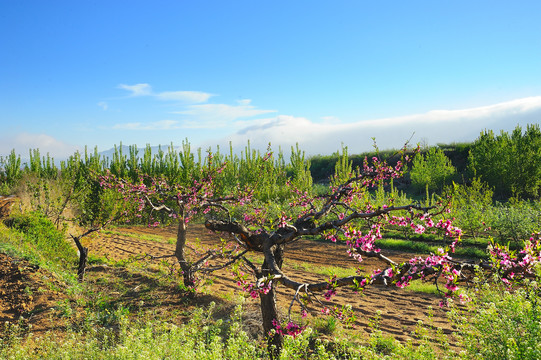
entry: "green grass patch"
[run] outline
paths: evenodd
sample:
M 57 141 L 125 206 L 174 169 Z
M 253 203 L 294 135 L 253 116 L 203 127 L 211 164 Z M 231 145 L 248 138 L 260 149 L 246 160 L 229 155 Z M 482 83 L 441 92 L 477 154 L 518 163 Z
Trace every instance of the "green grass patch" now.
M 110 230 L 102 230 L 101 233 L 105 235 L 121 236 L 131 238 L 135 238 L 150 241 L 161 243 L 165 243 L 172 244 L 176 243 L 176 237 L 170 237 L 166 238 L 162 236 L 156 235 L 146 234 L 127 232 L 117 230 L 113 230 L 109 229 Z
M 73 245 L 62 230 L 57 230 L 53 223 L 43 215 L 37 212 L 32 212 L 25 214 L 12 217 L 9 221 L 9 228 L 4 224 L 0 222 L 0 251 L 14 257 L 22 258 L 32 263 L 50 271 L 59 274 L 62 279 L 68 283 L 72 283 L 76 282 L 75 275 L 75 269 L 78 259 L 77 251 Z
M 415 242 L 406 240 L 390 238 L 386 238 L 382 239 L 376 240 L 375 244 L 376 246 L 384 249 L 401 250 L 414 253 L 419 253 L 428 254 L 437 250 L 438 247 L 434 246 L 430 246 L 429 244 L 421 242 Z
M 432 282 L 427 282 L 419 280 L 415 281 L 411 281 L 410 285 L 405 288 L 406 291 L 415 292 L 417 292 L 429 294 L 434 294 L 439 295 L 440 293 L 437 288 L 435 284 Z
M 30 212 L 30 213 L 14 216 L 9 221 L 9 226 L 13 229 L 23 234 L 23 242 L 30 246 L 35 248 L 35 253 L 40 253 L 44 261 L 51 261 L 58 264 L 65 265 L 72 264 L 77 261 L 77 254 L 72 244 L 68 241 L 64 230 L 58 230 L 52 222 L 44 215 L 39 212 Z
M 539 278 L 536 280 L 512 291 L 496 284 L 490 285 L 486 284 L 476 293 L 470 293 L 472 300 L 461 307 L 455 307 L 451 309 L 451 319 L 460 331 L 459 344 L 464 347 L 464 358 L 489 359 L 541 359 L 541 310 Z
M 31 231 L 25 228 L 26 233 L 6 226 L 0 222 L 0 252 L 15 258 L 21 258 L 54 274 L 54 278 L 64 282 L 73 294 L 81 291 L 76 272 L 77 256 L 76 251 L 62 235 L 54 237 L 49 237 L 50 233 L 56 231 L 54 227 L 40 234 L 35 228 Z M 59 249 L 59 253 L 55 253 L 54 249 Z M 49 286 L 57 286 L 52 284 L 47 282 Z M 52 243 L 46 244 L 47 240 Z
M 252 359 L 265 358 L 265 349 L 249 338 L 248 334 L 241 329 L 241 310 L 239 306 L 228 320 L 214 319 L 213 314 L 214 306 L 208 309 L 198 308 L 191 315 L 187 323 L 178 325 L 171 323 L 146 319 L 136 321 L 128 320 L 129 310 L 122 308 L 110 311 L 94 311 L 91 320 L 95 325 L 78 332 L 70 331 L 60 339 L 50 333 L 38 338 L 30 336 L 32 341 L 22 342 L 17 325 L 10 326 L 9 335 L 0 340 L 0 358 L 7 359 L 176 359 Z M 111 324 L 116 326 L 104 326 Z
M 355 275 L 355 268 L 346 268 L 334 266 L 323 266 L 320 264 L 314 264 L 298 262 L 291 261 L 284 265 L 295 270 L 299 270 L 317 274 L 322 275 L 326 277 L 334 276 L 341 277 L 345 277 Z
M 375 245 L 383 249 L 398 250 L 411 253 L 424 254 L 437 253 L 438 248 L 443 248 L 444 244 L 434 244 L 397 239 L 384 239 L 376 240 Z M 459 257 L 478 258 L 483 259 L 487 258 L 486 250 L 475 247 L 465 246 L 460 246 L 463 244 L 459 244 L 456 248 L 454 255 Z

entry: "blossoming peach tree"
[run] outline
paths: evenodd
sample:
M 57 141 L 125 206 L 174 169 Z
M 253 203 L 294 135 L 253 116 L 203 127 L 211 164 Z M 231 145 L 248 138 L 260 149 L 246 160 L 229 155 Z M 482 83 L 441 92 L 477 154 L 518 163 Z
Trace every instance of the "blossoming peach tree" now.
M 405 163 L 409 160 L 406 155 L 394 167 L 374 157 L 371 162 L 365 159 L 364 166 L 352 173 L 349 179 L 338 185 L 332 184 L 327 194 L 320 196 L 312 196 L 290 185 L 291 201 L 278 218 L 273 218 L 265 208 L 251 203 L 251 190 L 238 188 L 237 193 L 224 196 L 216 196 L 213 183 L 225 164 L 210 166 L 212 157 L 209 152 L 209 165 L 205 173 L 189 186 L 170 184 L 165 181 L 142 176 L 136 184 L 107 175 L 103 177 L 103 185 L 114 189 L 123 194 L 125 200 L 134 204 L 134 217 L 147 209 L 150 213 L 162 211 L 179 222 L 175 253 L 171 255 L 176 258 L 182 271 L 184 286 L 194 288 L 197 284 L 197 273 L 207 273 L 230 266 L 234 269 L 234 281 L 253 297 L 259 297 L 264 330 L 268 337 L 270 347 L 279 352 L 285 335 L 296 335 L 303 327 L 291 321 L 291 311 L 296 303 L 303 317 L 310 311 L 308 303 L 320 303 L 324 312 L 333 312 L 339 316 L 345 316 L 346 308 L 326 309 L 318 296 L 330 300 L 341 287 L 349 287 L 359 292 L 372 285 L 406 287 L 412 281 L 431 277 L 443 279 L 446 297 L 458 296 L 458 283 L 473 278 L 479 268 L 497 273 L 506 284 L 533 274 L 534 267 L 541 261 L 541 247 L 539 239 L 531 239 L 523 250 L 514 253 L 505 248 L 494 245 L 491 249 L 491 260 L 477 263 L 454 260 L 451 255 L 460 240 L 461 230 L 454 226 L 448 211 L 449 202 L 442 201 L 432 206 L 424 206 L 417 204 L 395 205 L 391 198 L 385 205 L 372 205 L 368 190 L 391 179 L 403 176 Z M 287 244 L 305 236 L 323 236 L 331 241 L 345 244 L 345 254 L 360 262 L 367 257 L 377 258 L 385 264 L 384 269 L 367 275 L 359 272 L 346 277 L 333 277 L 326 281 L 311 283 L 295 280 L 282 270 Z M 407 227 L 420 234 L 428 231 L 441 234 L 453 240 L 451 244 L 426 257 L 415 257 L 405 262 L 399 263 L 382 254 L 375 244 L 387 227 Z M 211 231 L 230 234 L 235 241 L 228 243 L 222 242 L 218 248 L 199 253 L 187 243 L 187 226 L 196 214 L 206 215 L 205 227 Z M 294 291 L 289 310 L 289 321 L 281 322 L 276 304 L 276 287 L 279 284 Z M 262 264 L 256 264 L 245 256 L 249 252 L 263 254 Z M 232 215 L 234 207 L 243 205 L 244 213 L 237 219 Z M 191 259 L 186 255 L 187 250 L 193 251 L 198 259 Z M 241 272 L 239 264 L 248 271 Z
M 156 227 L 160 224 L 157 214 L 165 214 L 172 221 L 178 223 L 175 250 L 173 254 L 158 257 L 145 254 L 152 259 L 160 259 L 170 257 L 176 258 L 180 267 L 184 286 L 193 292 L 198 284 L 197 272 L 208 273 L 220 269 L 238 260 L 245 252 L 239 251 L 238 247 L 223 244 L 218 248 L 201 252 L 189 245 L 187 237 L 187 229 L 194 216 L 211 212 L 213 208 L 227 210 L 223 205 L 231 202 L 242 204 L 250 200 L 251 192 L 247 189 L 237 189 L 238 196 L 214 196 L 214 181 L 224 168 L 225 164 L 213 164 L 213 158 L 210 152 L 207 158 L 207 166 L 189 186 L 176 183 L 170 183 L 163 179 L 154 178 L 146 175 L 140 175 L 137 182 L 129 181 L 116 177 L 110 173 L 101 176 L 100 183 L 102 187 L 115 190 L 122 195 L 125 203 L 132 205 L 126 207 L 124 212 L 126 219 L 133 219 L 142 218 L 145 213 L 148 217 L 148 227 Z M 210 265 L 211 260 L 226 260 L 225 263 Z M 194 252 L 196 259 L 192 260 L 188 255 L 188 251 Z
M 461 270 L 459 263 L 454 263 L 449 255 L 460 238 L 460 230 L 452 225 L 452 220 L 441 216 L 445 211 L 445 204 L 441 203 L 430 208 L 415 204 L 395 206 L 392 201 L 385 205 L 376 207 L 371 204 L 368 190 L 387 180 L 403 176 L 403 162 L 399 161 L 394 168 L 374 157 L 370 163 L 366 158 L 363 168 L 358 170 L 346 181 L 330 188 L 327 195 L 312 197 L 293 188 L 291 190 L 295 195 L 289 205 L 289 211 L 273 222 L 263 218 L 265 212 L 259 209 L 244 216 L 243 222 L 209 218 L 204 225 L 211 230 L 235 234 L 240 244 L 247 250 L 262 253 L 264 258 L 263 263 L 258 267 L 243 256 L 239 260 L 244 262 L 254 275 L 254 282 L 247 282 L 247 275 L 238 275 L 238 283 L 254 297 L 260 296 L 264 330 L 271 333 L 270 343 L 279 348 L 284 334 L 296 335 L 303 328 L 291 322 L 282 325 L 278 319 L 275 288 L 277 283 L 295 291 L 291 305 L 297 304 L 303 316 L 308 312 L 307 302 L 318 301 L 318 293 L 328 301 L 340 287 L 348 286 L 359 292 L 371 285 L 380 285 L 404 287 L 414 280 L 437 274 L 445 277 L 448 292 L 455 291 Z M 292 279 L 282 269 L 287 244 L 306 236 L 323 236 L 334 242 L 343 242 L 346 246 L 345 254 L 361 262 L 364 257 L 375 257 L 386 263 L 386 268 L 369 275 L 360 274 L 314 283 L 306 283 Z M 455 240 L 449 247 L 425 258 L 417 257 L 405 263 L 400 264 L 383 255 L 375 245 L 376 239 L 382 238 L 382 232 L 386 226 L 410 227 L 419 234 L 429 229 L 442 232 Z M 342 308 L 334 308 L 333 312 L 342 312 Z

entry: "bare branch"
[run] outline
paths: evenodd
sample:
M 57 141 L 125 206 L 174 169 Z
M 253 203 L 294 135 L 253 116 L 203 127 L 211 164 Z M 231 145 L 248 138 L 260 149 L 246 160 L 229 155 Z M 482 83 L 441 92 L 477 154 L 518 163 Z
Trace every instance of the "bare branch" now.
M 261 251 L 261 242 L 259 238 L 259 234 L 255 234 L 250 231 L 247 227 L 234 221 L 233 222 L 229 221 L 229 222 L 218 220 L 208 220 L 204 223 L 206 228 L 212 231 L 226 232 L 236 234 L 240 237 L 240 241 L 245 244 L 245 247 L 250 250 Z
M 170 213 L 172 213 L 175 211 L 164 204 L 159 206 L 154 205 L 151 200 L 148 196 L 149 195 L 145 194 L 143 195 L 146 201 L 150 206 L 153 209 L 151 210 L 159 211 L 164 210 Z
M 233 257 L 227 262 L 221 265 L 217 266 L 208 267 L 202 270 L 201 271 L 205 273 L 208 273 L 225 268 L 234 263 L 240 259 L 244 259 L 244 255 L 248 252 L 248 250 L 244 250 L 244 251 Z

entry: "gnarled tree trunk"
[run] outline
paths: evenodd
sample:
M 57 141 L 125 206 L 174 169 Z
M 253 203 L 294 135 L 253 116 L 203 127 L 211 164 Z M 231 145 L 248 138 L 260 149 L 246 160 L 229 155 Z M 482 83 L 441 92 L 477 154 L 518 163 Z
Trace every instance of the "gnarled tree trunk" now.
M 260 300 L 263 323 L 263 328 L 264 332 L 268 338 L 268 348 L 271 359 L 279 358 L 279 356 L 283 343 L 283 335 L 278 333 L 272 333 L 272 331 L 275 327 L 273 321 L 280 321 L 276 303 L 276 296 L 275 283 L 273 282 L 268 294 L 260 294 Z M 277 245 L 272 248 L 274 256 L 277 266 L 281 268 L 283 261 L 283 251 L 284 253 L 283 245 Z M 261 276 L 266 276 L 270 274 L 269 268 L 270 268 L 266 260 L 262 263 L 261 272 Z
M 187 227 L 183 217 L 179 217 L 179 225 L 177 234 L 177 238 L 175 252 L 175 256 L 179 263 L 183 273 L 183 279 L 184 285 L 188 288 L 193 288 L 195 285 L 195 278 L 193 273 L 191 264 L 186 257 L 185 251 L 185 247 L 187 239 Z

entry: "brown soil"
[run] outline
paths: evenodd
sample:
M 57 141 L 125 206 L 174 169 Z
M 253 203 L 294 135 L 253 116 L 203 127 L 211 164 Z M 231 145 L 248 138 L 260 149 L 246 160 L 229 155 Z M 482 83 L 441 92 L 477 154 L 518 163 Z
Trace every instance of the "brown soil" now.
M 53 289 L 61 290 L 62 284 L 46 272 L 25 260 L 12 258 L 0 252 L 0 335 L 14 325 L 24 329 L 31 328 L 34 333 L 38 334 L 51 329 L 59 329 L 63 326 L 56 317 L 55 307 L 58 301 L 66 299 L 62 292 Z
M 206 282 L 195 299 L 187 300 L 177 286 L 155 277 L 158 267 L 150 262 L 143 272 L 132 272 L 123 267 L 100 265 L 89 265 L 85 280 L 93 292 L 107 294 L 110 304 L 117 304 L 129 308 L 131 314 L 137 314 L 138 310 L 147 310 L 153 314 L 175 319 L 182 322 L 193 307 L 208 305 L 212 300 L 218 304 L 218 312 L 225 315 L 234 307 L 232 300 L 237 298 L 241 291 L 232 278 L 230 270 L 222 270 L 213 274 L 213 280 Z M 62 284 L 50 274 L 24 260 L 16 259 L 0 253 L 0 337 L 8 329 L 6 323 L 17 323 L 37 334 L 50 330 L 61 334 L 68 325 L 72 328 L 84 320 L 85 308 L 101 306 L 91 299 L 85 304 L 79 305 L 65 294 Z M 369 323 L 380 312 L 379 329 L 384 333 L 402 341 L 414 339 L 413 333 L 419 320 L 431 328 L 441 328 L 452 343 L 453 329 L 446 316 L 445 311 L 439 308 L 440 297 L 428 294 L 411 292 L 391 287 L 371 286 L 362 295 L 344 288 L 338 290 L 337 295 L 329 302 L 322 301 L 327 305 L 351 304 L 356 315 L 354 330 L 364 342 L 373 330 Z M 176 237 L 176 229 L 172 227 L 151 229 L 143 227 L 128 227 L 115 230 L 122 235 L 103 234 L 82 240 L 92 256 L 106 257 L 112 260 L 125 260 L 147 254 L 155 256 L 171 255 L 174 251 L 174 243 L 170 239 Z M 316 241 L 300 240 L 286 247 L 284 266 L 284 271 L 294 279 L 305 282 L 325 281 L 328 276 L 318 274 L 313 270 L 330 266 L 351 269 L 352 275 L 359 263 L 346 256 L 344 248 L 337 244 Z M 262 334 L 258 300 L 247 296 L 244 305 L 245 328 L 252 334 Z M 214 246 L 219 243 L 219 236 L 208 231 L 201 225 L 190 225 L 188 234 L 193 246 L 201 248 Z M 294 292 L 283 287 L 278 287 L 278 303 L 283 316 L 287 314 Z M 366 273 L 384 265 L 373 259 L 367 259 L 361 265 Z M 405 261 L 413 255 L 394 252 L 386 253 L 396 261 Z M 321 318 L 321 306 L 313 305 L 311 315 L 307 319 Z M 70 304 L 72 314 L 64 314 L 59 302 Z M 144 235 L 162 236 L 163 241 L 145 239 Z M 298 314 L 298 306 L 293 306 L 293 313 Z M 254 263 L 259 260 L 255 254 Z
M 356 315 L 355 328 L 363 336 L 373 331 L 370 321 L 380 312 L 379 328 L 384 333 L 402 341 L 413 339 L 412 335 L 419 321 L 434 329 L 441 328 L 445 334 L 450 335 L 454 331 L 444 312 L 439 306 L 441 298 L 436 295 L 407 291 L 393 287 L 373 286 L 366 289 L 362 295 L 345 288 L 340 289 L 330 303 L 323 301 L 326 305 L 351 304 Z M 115 260 L 120 260 L 146 254 L 157 256 L 171 255 L 174 251 L 174 244 L 170 243 L 176 235 L 175 227 L 160 228 L 128 227 L 118 230 L 126 235 L 102 235 L 87 245 L 91 254 L 97 254 Z M 330 266 L 351 269 L 351 274 L 355 274 L 355 268 L 360 264 L 346 255 L 345 248 L 333 243 L 305 240 L 300 240 L 288 246 L 285 251 L 284 270 L 291 278 L 304 282 L 317 282 L 326 280 L 329 276 L 320 275 L 310 270 Z M 203 289 L 208 294 L 220 294 L 224 297 L 241 291 L 232 278 L 229 270 L 214 272 L 214 280 Z M 208 231 L 201 225 L 190 225 L 188 232 L 189 237 L 200 247 L 215 247 L 219 242 L 218 236 Z M 286 315 L 295 291 L 282 287 L 278 287 L 278 302 L 282 312 Z M 258 300 L 249 298 L 247 306 L 256 327 L 260 318 L 258 311 Z M 370 272 L 385 265 L 374 259 L 366 259 L 361 264 L 365 272 Z M 397 261 L 405 261 L 411 258 L 413 254 L 386 251 L 386 255 Z M 164 238 L 162 242 L 141 238 L 141 235 L 158 235 Z M 313 315 L 318 316 L 321 306 L 313 306 Z M 296 305 L 292 310 L 297 313 L 299 309 Z

